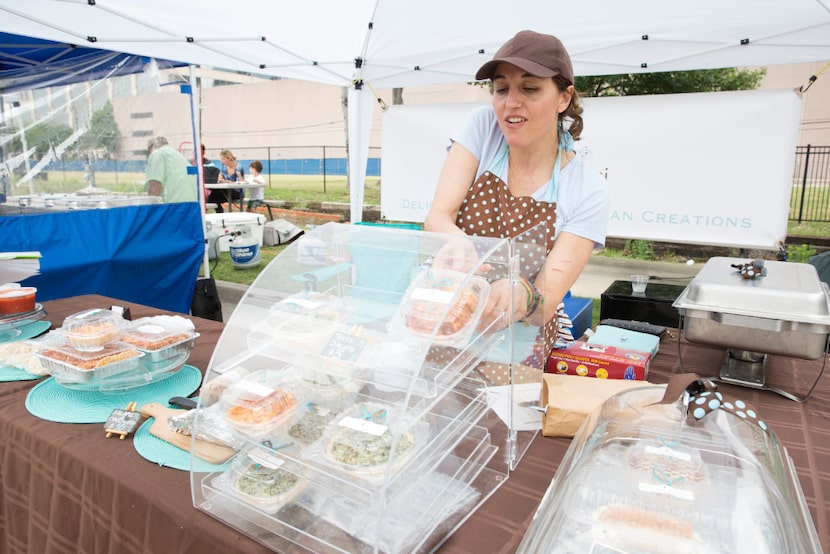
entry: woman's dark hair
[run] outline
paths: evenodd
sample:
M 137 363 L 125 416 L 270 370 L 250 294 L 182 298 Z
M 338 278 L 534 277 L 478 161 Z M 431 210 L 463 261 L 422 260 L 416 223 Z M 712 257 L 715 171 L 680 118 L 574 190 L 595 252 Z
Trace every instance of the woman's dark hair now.
M 572 99 L 568 107 L 563 112 L 559 114 L 559 120 L 568 128 L 570 133 L 575 141 L 580 140 L 580 136 L 583 129 L 583 120 L 582 118 L 583 108 L 581 104 L 581 98 L 577 90 L 574 88 Z M 565 79 L 557 75 L 552 78 L 555 83 L 561 92 L 563 92 L 574 83 L 569 82 Z M 570 120 L 570 126 L 566 124 Z

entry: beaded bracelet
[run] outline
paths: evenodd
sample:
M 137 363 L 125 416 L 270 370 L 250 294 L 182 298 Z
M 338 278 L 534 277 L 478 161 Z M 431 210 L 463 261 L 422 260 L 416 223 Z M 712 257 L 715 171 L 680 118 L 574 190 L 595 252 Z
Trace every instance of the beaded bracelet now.
M 528 297 L 525 318 L 531 316 L 538 308 L 538 307 L 544 303 L 544 299 L 533 283 L 526 279 L 520 277 L 519 281 L 528 293 Z

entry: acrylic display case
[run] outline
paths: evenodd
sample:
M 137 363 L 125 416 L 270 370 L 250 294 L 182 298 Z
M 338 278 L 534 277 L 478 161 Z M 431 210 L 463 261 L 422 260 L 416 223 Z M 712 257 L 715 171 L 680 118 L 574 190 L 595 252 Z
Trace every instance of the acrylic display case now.
M 603 406 L 593 430 L 584 425 L 573 441 L 539 507 L 518 551 L 522 553 L 622 552 L 631 553 L 683 552 L 742 552 L 792 554 L 822 550 L 790 456 L 756 412 L 737 399 L 723 398 L 719 392 L 708 392 L 690 400 L 686 395 L 672 403 L 662 403 L 663 387 L 634 389 L 614 395 Z M 710 413 L 700 416 L 700 404 L 718 402 Z M 721 400 L 734 411 L 718 407 Z
M 305 234 L 270 262 L 237 305 L 218 342 L 203 383 L 194 423 L 194 436 L 211 436 L 216 419 L 201 416 L 219 410 L 241 449 L 229 463 L 210 471 L 191 472 L 193 505 L 277 551 L 424 553 L 435 548 L 507 479 L 538 431 L 516 429 L 518 410 L 533 410 L 514 401 L 512 386 L 490 387 L 475 368 L 495 350 L 512 353 L 512 330 L 496 332 L 501 322 L 482 317 L 492 281 L 518 279 L 527 259 L 545 255 L 539 228 L 513 240 L 448 235 L 382 226 L 329 223 Z

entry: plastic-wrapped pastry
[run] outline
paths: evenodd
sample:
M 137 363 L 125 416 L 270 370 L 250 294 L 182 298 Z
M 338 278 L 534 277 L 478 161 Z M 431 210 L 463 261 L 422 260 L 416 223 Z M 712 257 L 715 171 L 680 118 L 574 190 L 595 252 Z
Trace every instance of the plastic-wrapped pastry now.
M 233 448 L 237 450 L 243 447 L 245 441 L 240 438 L 226 422 L 219 409 L 218 403 L 201 409 L 201 421 L 197 431 L 193 434 L 194 420 L 197 413 L 196 409 L 184 411 L 180 414 L 168 417 L 168 427 L 177 432 L 189 436 L 195 435 L 197 439 Z
M 304 443 L 311 443 L 321 438 L 326 427 L 336 416 L 336 412 L 313 403 L 309 402 L 302 411 L 302 415 L 299 418 L 288 430 L 288 435 Z

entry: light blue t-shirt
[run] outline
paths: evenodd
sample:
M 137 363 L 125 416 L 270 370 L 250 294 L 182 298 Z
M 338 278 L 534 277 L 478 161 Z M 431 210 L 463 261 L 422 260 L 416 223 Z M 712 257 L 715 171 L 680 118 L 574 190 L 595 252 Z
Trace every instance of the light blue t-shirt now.
M 563 231 L 592 240 L 597 248 L 604 246 L 609 216 L 609 195 L 606 181 L 598 171 L 588 165 L 582 157 L 577 154 L 561 171 L 558 176 L 554 198 L 557 204 L 557 215 L 555 227 L 555 237 Z M 496 163 L 500 149 L 504 143 L 504 138 L 497 121 L 495 113 L 491 106 L 484 106 L 473 110 L 461 130 L 451 137 L 452 142 L 458 142 L 475 155 L 479 162 L 477 177 L 487 170 L 495 173 L 506 182 L 508 170 L 508 163 Z M 550 201 L 550 181 L 534 191 L 533 198 L 542 201 Z

